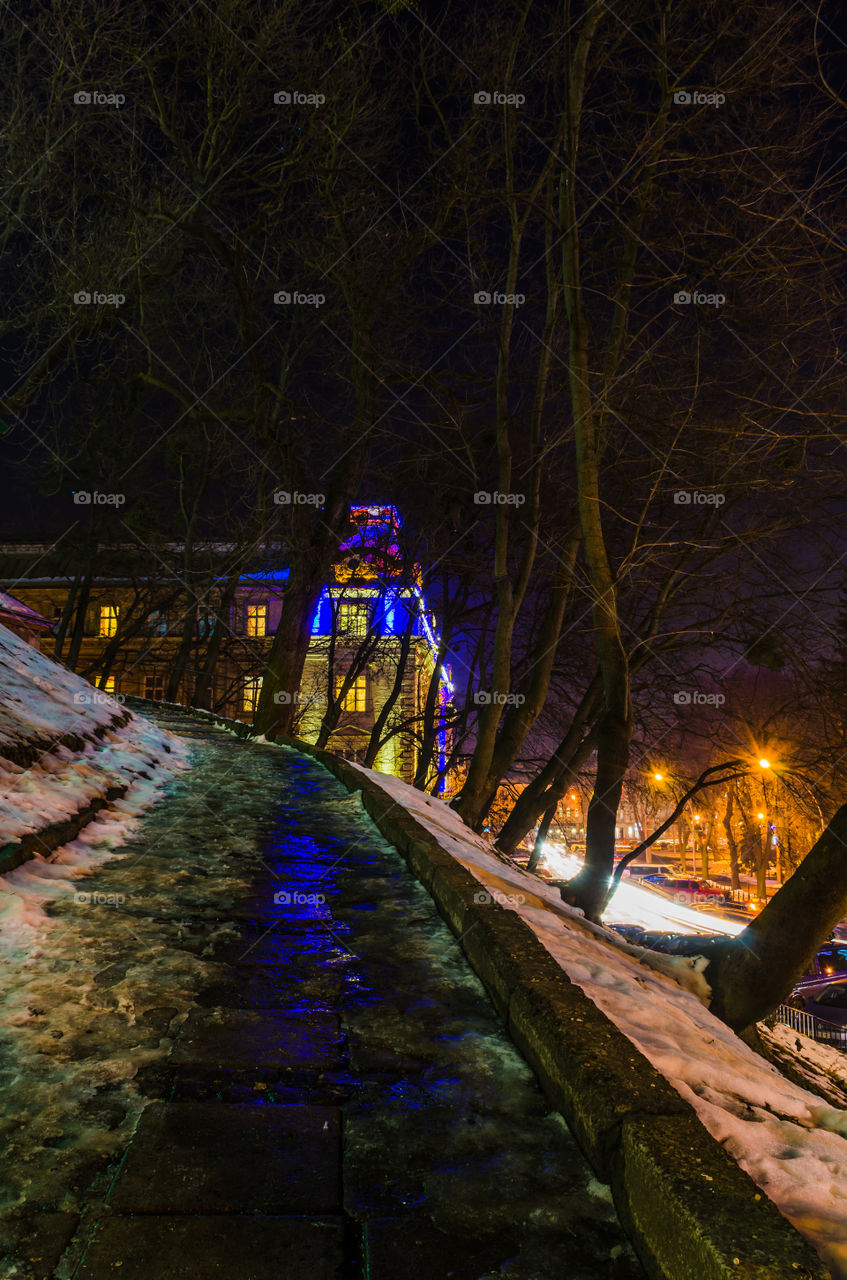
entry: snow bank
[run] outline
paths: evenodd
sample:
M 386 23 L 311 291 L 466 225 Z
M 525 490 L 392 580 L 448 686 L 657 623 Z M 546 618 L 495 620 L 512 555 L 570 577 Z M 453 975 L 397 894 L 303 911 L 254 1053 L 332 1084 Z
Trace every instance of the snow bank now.
M 0 878 L 0 951 L 20 946 L 28 931 L 44 922 L 43 903 L 112 854 L 111 850 L 128 839 L 139 816 L 154 802 L 160 789 L 175 770 L 186 767 L 189 750 L 176 736 L 130 713 L 113 700 L 0 626 L 0 847 L 20 841 L 21 837 L 72 817 L 115 788 L 130 785 L 124 797 L 101 810 L 73 842 L 47 860 L 38 857 Z M 23 752 L 36 753 L 28 768 L 17 762 Z M 61 742 L 73 734 L 76 750 Z M 126 723 L 115 723 L 126 715 Z
M 777 1023 L 773 1026 L 760 1024 L 760 1034 L 771 1051 L 794 1072 L 798 1072 L 813 1090 L 822 1094 L 838 1107 L 847 1106 L 847 1054 L 824 1043 L 817 1042 L 784 1023 Z
M 659 957 L 625 943 L 613 932 L 591 924 L 563 903 L 557 889 L 497 859 L 486 841 L 469 831 L 444 801 L 428 796 L 391 777 L 356 766 L 436 836 L 442 848 L 462 864 L 501 905 L 520 915 L 560 966 L 695 1109 L 702 1123 L 821 1255 L 838 1280 L 847 1280 L 847 1112 L 825 1105 L 818 1096 L 790 1082 L 744 1044 L 708 1010 L 709 991 L 699 958 Z
M 25 642 L 4 627 L 0 625 L 0 756 L 5 754 L 3 749 L 46 740 L 52 742 L 66 734 L 90 733 L 96 727 L 108 724 L 122 709 L 118 703 Z

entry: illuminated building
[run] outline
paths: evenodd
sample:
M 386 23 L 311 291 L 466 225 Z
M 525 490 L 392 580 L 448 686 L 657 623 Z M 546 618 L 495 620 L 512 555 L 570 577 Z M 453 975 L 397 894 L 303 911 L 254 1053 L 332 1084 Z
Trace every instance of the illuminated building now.
M 301 688 L 304 706 L 299 732 L 308 742 L 317 740 L 324 711 L 332 698 L 338 699 L 344 676 L 355 666 L 356 676 L 343 701 L 340 717 L 329 745 L 351 758 L 363 760 L 377 716 L 395 691 L 396 701 L 383 733 L 387 738 L 376 756 L 374 767 L 412 782 L 417 765 L 419 736 L 427 694 L 436 669 L 439 642 L 422 591 L 418 566 L 405 564 L 400 545 L 401 525 L 397 509 L 391 506 L 352 507 L 351 513 L 356 532 L 341 545 L 331 578 L 322 593 L 312 623 L 312 638 Z M 444 722 L 452 691 L 448 669 L 438 672 L 438 711 L 437 768 L 443 770 L 448 744 Z M 400 673 L 404 636 L 408 645 L 408 655 Z
M 224 716 L 251 722 L 260 694 L 262 679 L 282 611 L 289 572 L 282 543 L 266 544 L 237 579 L 227 578 L 236 548 L 219 542 L 196 550 L 198 604 L 192 626 L 186 627 L 186 591 L 178 570 L 168 571 L 168 559 L 178 566 L 184 549 L 175 543 L 162 550 L 155 578 L 139 547 L 99 547 L 95 572 L 81 591 L 79 575 L 59 552 L 42 545 L 3 546 L 3 576 L 21 598 L 14 605 L 59 633 L 65 623 L 60 657 L 65 660 L 76 645 L 75 671 L 112 693 L 163 700 L 177 668 L 176 702 L 194 703 L 216 623 L 222 635 L 202 704 Z M 353 532 L 342 544 L 312 620 L 310 645 L 300 690 L 293 695 L 299 706 L 295 730 L 311 742 L 317 738 L 324 713 L 337 700 L 352 664 L 362 666 L 344 695 L 328 747 L 352 758 L 363 759 L 374 727 L 388 698 L 395 699 L 379 735 L 385 739 L 373 766 L 412 782 L 417 764 L 423 713 L 439 650 L 435 622 L 426 609 L 418 566 L 403 564 L 400 517 L 393 506 L 352 507 Z M 449 746 L 444 722 L 452 690 L 447 669 L 438 676 L 436 769 L 443 768 Z M 42 646 L 52 653 L 54 638 L 48 634 Z

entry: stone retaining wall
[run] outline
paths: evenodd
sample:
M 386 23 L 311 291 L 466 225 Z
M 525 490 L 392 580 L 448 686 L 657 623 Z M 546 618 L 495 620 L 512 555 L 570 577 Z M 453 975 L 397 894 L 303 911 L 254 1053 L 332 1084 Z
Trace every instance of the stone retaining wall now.
M 495 903 L 474 902 L 480 883 L 438 845 L 438 841 L 373 780 L 345 760 L 291 738 L 287 743 L 320 762 L 351 791 L 361 791 L 364 807 L 382 833 L 404 855 L 413 873 L 428 889 L 507 1026 L 516 1045 L 535 1072 L 552 1105 L 564 1116 L 600 1179 L 611 1184 L 616 1208 L 649 1275 L 657 1280 L 826 1280 L 830 1273 L 817 1254 L 703 1127 L 693 1109 L 623 1034 L 566 975 L 528 926 L 514 913 Z

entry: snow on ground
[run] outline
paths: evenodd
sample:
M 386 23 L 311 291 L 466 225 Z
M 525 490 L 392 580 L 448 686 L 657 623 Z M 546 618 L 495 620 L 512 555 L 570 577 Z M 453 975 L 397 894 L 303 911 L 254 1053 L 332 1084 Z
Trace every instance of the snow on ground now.
M 31 860 L 0 879 L 0 903 L 9 904 L 2 925 L 0 1000 L 0 1145 L 4 1158 L 0 1195 L 0 1237 L 21 1208 L 34 1203 L 79 1212 L 105 1195 L 114 1172 L 110 1163 L 125 1150 L 148 1098 L 138 1083 L 138 1073 L 163 1063 L 199 989 L 219 979 L 223 971 L 214 956 L 218 947 L 239 935 L 227 912 L 249 887 L 257 833 L 264 829 L 242 793 L 248 770 L 238 775 L 228 755 L 214 774 L 197 768 L 198 749 L 192 746 L 193 768 L 173 778 L 174 801 L 149 809 L 161 782 L 141 779 L 47 861 Z M 224 818 L 211 810 L 209 798 L 219 791 L 224 797 Z
M 581 988 L 695 1109 L 702 1123 L 789 1220 L 809 1239 L 839 1280 L 847 1280 L 847 1111 L 833 1108 L 816 1095 L 791 1082 L 749 1048 L 707 1010 L 710 992 L 702 973 L 704 962 L 696 958 L 656 956 L 623 942 L 617 934 L 589 922 L 563 903 L 556 888 L 497 859 L 486 840 L 469 831 L 444 801 L 428 796 L 393 778 L 357 766 L 433 833 L 443 848 L 470 871 L 499 904 L 519 914 L 575 984 Z
M 43 903 L 112 854 L 111 850 L 129 839 L 141 814 L 155 802 L 158 792 L 175 771 L 187 766 L 187 749 L 180 739 L 140 717 L 130 715 L 126 723 L 115 722 L 127 714 L 119 704 L 0 625 L 0 847 L 17 842 L 24 835 L 69 818 L 105 796 L 110 788 L 131 784 L 124 797 L 105 808 L 80 833 L 78 838 L 48 860 L 38 857 L 0 878 L 0 952 L 19 947 L 32 929 L 45 921 Z M 26 768 L 9 757 L 21 750 L 37 749 L 35 761 Z M 75 750 L 59 741 L 72 734 L 80 744 Z
M 2 677 L 0 696 L 0 756 L 4 747 L 46 739 L 52 741 L 68 733 L 86 733 L 100 725 L 107 725 L 121 708 L 117 702 L 31 646 L 4 627 L 0 625 L 0 673 Z
M 821 1093 L 838 1107 L 847 1106 L 847 1054 L 824 1043 L 817 1042 L 780 1021 L 773 1026 L 761 1024 L 760 1033 L 770 1050 L 795 1071 L 799 1072 L 813 1090 Z
M 160 771 L 154 778 L 139 778 L 131 784 L 125 795 L 102 810 L 80 832 L 75 840 L 56 850 L 47 859 L 38 855 L 0 877 L 0 957 L 18 953 L 30 946 L 34 937 L 50 927 L 50 921 L 44 909 L 49 902 L 73 891 L 79 901 L 84 901 L 85 889 L 76 884 L 77 879 L 96 870 L 115 855 L 115 849 L 129 841 L 137 828 L 139 820 L 156 800 L 170 775 Z M 172 749 L 174 764 L 185 765 L 184 753 Z
M 0 848 L 84 810 L 114 787 L 128 787 L 123 796 L 103 807 L 73 840 L 46 857 L 37 856 L 0 877 L 0 1031 L 0 1087 L 4 1099 L 0 1135 L 5 1157 L 0 1218 L 31 1197 L 43 1204 L 74 1192 L 124 1148 L 145 1101 L 132 1084 L 141 1066 L 161 1060 L 171 1043 L 173 1020 L 186 1016 L 197 958 L 190 954 L 169 968 L 164 950 L 168 929 L 132 915 L 131 893 L 138 893 L 139 874 L 133 858 L 117 851 L 130 842 L 141 820 L 176 773 L 188 767 L 188 748 L 178 737 L 129 713 L 119 704 L 0 626 Z M 102 875 L 107 862 L 124 857 L 123 873 Z M 172 905 L 177 890 L 169 873 L 162 897 Z
M 103 797 L 109 788 L 121 785 L 144 774 L 163 770 L 167 774 L 184 763 L 182 750 L 173 736 L 134 716 L 128 723 L 106 731 L 96 743 L 86 742 L 81 750 L 75 752 L 64 746 L 56 746 L 27 769 L 3 759 L 0 746 L 0 841 L 4 844 L 15 842 L 23 835 L 68 818 L 89 806 L 94 799 Z M 0 654 L 0 679 L 5 678 L 5 667 Z

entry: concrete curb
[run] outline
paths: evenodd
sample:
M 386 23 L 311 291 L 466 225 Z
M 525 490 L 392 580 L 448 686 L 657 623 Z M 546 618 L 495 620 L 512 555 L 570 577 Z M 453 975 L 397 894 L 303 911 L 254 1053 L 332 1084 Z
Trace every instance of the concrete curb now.
M 404 855 L 414 875 L 427 887 L 553 1106 L 564 1116 L 598 1177 L 611 1184 L 617 1211 L 649 1275 L 656 1280 L 725 1280 L 729 1277 L 760 1280 L 831 1280 L 830 1272 L 813 1249 L 703 1127 L 692 1108 L 608 1018 L 567 977 L 524 921 L 498 904 L 476 902 L 480 883 L 439 846 L 435 838 L 371 779 L 350 763 L 293 738 L 284 743 L 315 759 L 352 791 L 361 791 L 364 807 L 384 837 Z

